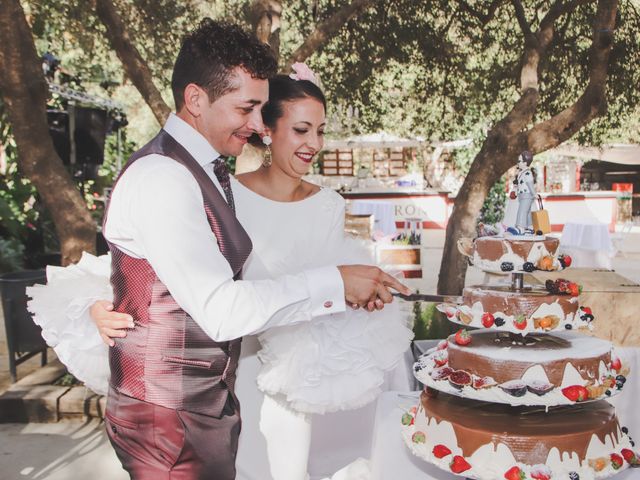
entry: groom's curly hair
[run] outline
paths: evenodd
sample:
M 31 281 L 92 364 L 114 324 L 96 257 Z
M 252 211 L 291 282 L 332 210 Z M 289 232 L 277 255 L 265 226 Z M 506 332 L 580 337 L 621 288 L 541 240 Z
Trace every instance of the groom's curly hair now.
M 225 22 L 215 21 L 210 18 L 204 18 L 197 27 L 183 38 L 182 45 L 174 66 L 171 83 L 176 108 L 179 112 L 184 104 L 184 90 L 188 84 L 193 83 L 207 91 L 210 103 L 235 88 L 232 72 L 235 67 L 243 67 L 253 78 L 268 79 L 277 73 L 277 63 L 271 49 L 237 25 Z

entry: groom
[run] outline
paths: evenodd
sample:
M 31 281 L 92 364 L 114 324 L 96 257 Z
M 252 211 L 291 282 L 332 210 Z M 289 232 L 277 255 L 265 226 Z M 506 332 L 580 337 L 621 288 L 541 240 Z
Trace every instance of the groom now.
M 329 266 L 271 280 L 251 282 L 240 280 L 242 267 L 251 250 L 251 241 L 236 218 L 225 157 L 239 155 L 251 134 L 262 132 L 261 106 L 268 100 L 268 80 L 278 68 L 269 48 L 236 26 L 205 19 L 184 40 L 173 69 L 172 88 L 178 114 L 171 115 L 157 136 L 132 156 L 115 184 L 103 229 L 112 253 L 112 279 L 115 310 L 132 315 L 136 325 L 110 349 L 111 380 L 105 419 L 108 436 L 124 468 L 136 479 L 171 480 L 211 479 L 230 480 L 235 477 L 235 458 L 240 427 L 240 410 L 233 390 L 241 336 L 270 328 L 304 321 L 345 310 L 345 300 L 354 307 L 391 302 L 389 287 L 406 292 L 406 287 L 373 266 Z

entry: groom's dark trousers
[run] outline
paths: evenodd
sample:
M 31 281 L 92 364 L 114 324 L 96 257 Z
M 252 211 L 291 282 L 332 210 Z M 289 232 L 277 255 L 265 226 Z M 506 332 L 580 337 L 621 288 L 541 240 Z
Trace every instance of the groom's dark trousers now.
M 128 255 L 115 245 L 110 244 L 112 259 L 112 284 L 114 295 L 114 310 L 131 314 L 136 326 L 127 331 L 127 337 L 114 339 L 116 344 L 109 349 L 111 376 L 105 419 L 110 440 L 123 466 L 134 480 L 233 480 L 235 476 L 235 460 L 240 429 L 239 405 L 233 391 L 240 349 L 240 340 L 216 342 L 178 305 L 149 262 Z M 185 166 L 198 182 L 202 193 L 204 210 L 220 251 L 229 263 L 235 278 L 239 278 L 242 267 L 251 250 L 251 241 L 235 216 L 227 171 L 216 173 L 225 192 L 227 201 L 194 158 L 166 132 L 161 131 L 152 141 L 132 156 L 122 173 L 138 159 L 149 154 L 158 154 L 169 157 Z M 223 321 L 242 320 L 229 318 Z
M 109 407 L 105 420 L 108 436 L 125 470 L 136 480 L 187 480 L 200 479 L 204 480 L 235 479 L 235 459 L 240 428 L 240 415 L 235 401 L 229 396 L 222 415 L 219 419 L 200 414 L 167 408 L 122 395 L 112 389 L 109 393 L 108 404 L 115 405 L 114 409 Z

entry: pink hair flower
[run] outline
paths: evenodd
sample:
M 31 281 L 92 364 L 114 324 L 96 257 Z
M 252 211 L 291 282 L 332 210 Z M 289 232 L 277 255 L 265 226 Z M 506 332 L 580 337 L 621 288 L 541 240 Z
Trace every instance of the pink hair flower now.
M 297 62 L 292 65 L 294 72 L 289 75 L 290 78 L 294 80 L 306 80 L 311 82 L 317 85 L 318 81 L 313 72 L 305 63 Z

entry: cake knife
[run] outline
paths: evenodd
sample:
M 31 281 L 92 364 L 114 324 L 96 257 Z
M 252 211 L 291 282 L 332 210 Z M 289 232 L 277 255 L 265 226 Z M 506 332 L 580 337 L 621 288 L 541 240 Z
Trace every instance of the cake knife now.
M 395 292 L 391 294 L 406 301 L 416 302 L 417 301 L 443 303 L 462 304 L 463 300 L 462 296 L 444 295 L 421 294 L 417 293 L 407 295 L 400 293 Z

